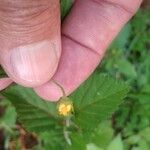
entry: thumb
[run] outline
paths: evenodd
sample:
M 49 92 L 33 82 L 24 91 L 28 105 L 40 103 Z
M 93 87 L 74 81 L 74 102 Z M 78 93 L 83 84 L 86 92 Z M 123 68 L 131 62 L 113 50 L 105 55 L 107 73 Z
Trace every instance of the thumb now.
M 58 63 L 61 51 L 60 44 L 60 17 L 59 0 L 38 0 L 34 1 L 28 0 L 14 0 L 16 1 L 8 0 L 0 1 L 0 48 L 1 46 L 0 53 L 0 62 L 4 69 L 11 79 L 20 84 L 26 86 L 30 87 L 34 87 L 42 84 L 48 81 L 52 77 L 56 70 Z

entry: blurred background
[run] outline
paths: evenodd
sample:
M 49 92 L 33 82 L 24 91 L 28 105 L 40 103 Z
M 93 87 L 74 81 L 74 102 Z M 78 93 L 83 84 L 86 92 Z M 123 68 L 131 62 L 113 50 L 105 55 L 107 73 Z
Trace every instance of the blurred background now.
M 102 63 L 96 70 L 102 72 L 109 74 L 115 78 L 123 80 L 128 83 L 131 87 L 130 93 L 124 103 L 120 106 L 118 110 L 111 119 L 105 122 L 101 125 L 102 131 L 105 135 L 105 140 L 121 143 L 124 145 L 124 150 L 150 150 L 150 0 L 144 0 L 144 1 L 140 9 L 137 13 L 132 19 L 124 28 L 110 47 Z M 16 121 L 16 113 L 15 108 L 11 105 L 9 101 L 0 99 L 0 150 L 8 149 L 13 150 L 38 149 L 39 144 L 40 144 L 35 135 L 28 133 L 22 129 Z M 57 142 L 53 142 L 54 145 L 48 146 L 50 137 L 47 134 L 39 137 L 43 141 L 42 149 L 46 150 L 52 146 L 54 150 L 57 148 L 54 148 Z M 122 138 L 115 138 L 117 134 Z M 90 150 L 100 150 L 95 148 Z M 112 149 L 113 150 L 121 150 L 119 149 Z M 107 143 L 103 143 L 104 145 Z

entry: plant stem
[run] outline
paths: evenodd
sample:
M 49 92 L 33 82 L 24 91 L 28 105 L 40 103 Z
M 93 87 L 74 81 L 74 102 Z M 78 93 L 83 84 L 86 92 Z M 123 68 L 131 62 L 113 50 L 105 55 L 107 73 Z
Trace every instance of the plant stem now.
M 63 132 L 64 132 L 64 137 L 66 141 L 68 144 L 68 145 L 72 145 L 71 140 L 69 136 L 69 132 L 67 130 L 68 127 L 70 127 L 70 118 L 67 117 L 65 120 L 65 124 Z

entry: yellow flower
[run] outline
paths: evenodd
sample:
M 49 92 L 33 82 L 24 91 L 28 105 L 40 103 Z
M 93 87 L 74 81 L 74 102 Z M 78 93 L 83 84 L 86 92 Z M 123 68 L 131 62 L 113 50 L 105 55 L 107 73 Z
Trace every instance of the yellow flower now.
M 64 101 L 60 101 L 60 103 L 58 105 L 58 109 L 59 115 L 66 116 L 70 115 L 73 111 L 73 106 L 72 102 L 67 100 L 68 101 L 62 100 Z

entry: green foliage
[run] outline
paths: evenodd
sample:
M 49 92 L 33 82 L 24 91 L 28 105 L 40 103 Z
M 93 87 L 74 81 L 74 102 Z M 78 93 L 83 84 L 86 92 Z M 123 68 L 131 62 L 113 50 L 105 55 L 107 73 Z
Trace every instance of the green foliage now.
M 119 44 L 111 44 L 114 45 L 110 48 L 105 60 L 104 59 L 103 64 L 99 69 L 105 73 L 106 72 L 119 79 L 122 79 L 126 81 L 131 85 L 132 89 L 125 103 L 121 105 L 120 109 L 117 111 L 113 117 L 113 126 L 116 133 L 120 133 L 123 138 L 124 149 L 127 150 L 131 149 L 132 150 L 136 149 L 140 150 L 144 150 L 150 149 L 150 142 L 141 136 L 141 132 L 146 129 L 148 134 L 148 129 L 150 122 L 150 115 L 149 111 L 150 107 L 150 71 L 149 73 L 150 67 L 150 54 L 148 50 L 150 47 L 149 43 L 150 43 L 149 39 L 150 31 L 149 27 L 150 19 L 149 21 L 150 15 L 149 10 L 140 10 L 130 23 L 127 26 L 130 24 L 131 31 L 127 30 L 128 27 L 125 27 L 126 32 L 121 32 L 118 39 L 117 37 L 117 41 L 124 47 L 122 48 L 117 45 Z M 123 37 L 125 44 L 122 44 L 122 40 L 121 37 Z
M 38 149 L 41 150 L 41 149 L 48 150 L 52 149 L 53 150 L 58 150 L 63 148 L 67 146 L 65 146 L 66 143 L 65 142 L 63 133 L 59 130 L 58 129 L 56 130 L 52 129 L 54 130 L 50 129 L 52 130 L 48 132 L 44 132 L 39 135 L 40 143 L 42 143 L 44 144 L 40 147 L 39 145 Z
M 0 126 L 1 128 L 5 128 L 8 132 L 12 132 L 12 129 L 10 129 L 15 127 L 15 126 L 17 115 L 15 109 L 11 104 L 10 102 L 5 99 L 1 101 L 0 102 L 0 107 L 1 107 L 0 109 L 2 109 L 1 112 L 2 110 L 4 114 L 0 117 Z M 4 112 L 5 110 L 5 114 Z
M 87 145 L 87 150 L 103 150 L 103 149 L 96 146 L 95 144 L 91 143 Z
M 47 131 L 51 130 L 52 127 L 55 127 L 56 119 L 56 118 L 54 115 L 55 108 L 54 104 L 46 102 L 47 101 L 42 100 L 30 89 L 26 88 L 16 85 L 17 86 L 12 86 L 4 91 L 3 94 L 8 100 L 10 100 L 15 107 L 17 112 L 19 121 L 22 123 L 25 128 L 31 132 L 40 132 Z
M 107 149 L 108 150 L 123 150 L 123 143 L 120 135 L 116 136 L 118 137 L 115 137 L 109 145 Z
M 45 142 L 54 149 L 60 140 L 64 142 L 66 137 L 67 132 L 72 133 L 73 137 L 72 139 L 73 143 L 77 141 L 76 137 L 80 136 L 76 133 L 82 131 L 81 137 L 84 137 L 86 140 L 85 145 L 80 144 L 79 146 L 86 146 L 88 143 L 86 137 L 84 133 L 84 129 L 89 129 L 88 134 L 89 138 L 93 133 L 94 129 L 98 126 L 98 124 L 104 120 L 114 112 L 118 106 L 122 101 L 128 91 L 128 86 L 122 82 L 117 81 L 105 75 L 97 74 L 99 73 L 94 73 L 78 90 L 71 95 L 71 99 L 73 99 L 74 108 L 75 112 L 75 116 L 69 120 L 71 129 L 68 128 L 65 123 L 66 119 L 59 117 L 56 111 L 56 105 L 58 104 L 47 102 L 38 97 L 31 89 L 22 87 L 18 85 L 12 86 L 3 91 L 2 94 L 4 96 L 15 106 L 18 116 L 18 120 L 24 128 L 30 132 L 33 132 L 41 135 L 41 133 L 50 133 L 44 136 L 53 137 L 53 143 L 44 141 Z M 76 143 L 73 149 L 77 147 L 78 143 Z M 101 136 L 100 132 L 99 134 L 94 136 Z M 62 142 L 59 143 L 63 145 Z M 77 131 L 76 126 L 78 129 Z M 55 139 L 56 136 L 56 141 Z
M 30 149 L 37 150 L 55 150 L 59 149 L 72 150 L 150 150 L 150 90 L 150 56 L 149 49 L 150 37 L 149 39 L 150 31 L 149 25 L 150 23 L 150 15 L 149 10 L 140 10 L 134 18 L 123 29 L 110 47 L 104 60 L 93 75 L 83 84 L 69 97 L 73 102 L 75 112 L 70 118 L 60 117 L 56 109 L 56 103 L 47 102 L 38 97 L 31 89 L 26 88 L 16 85 L 8 88 L 0 93 L 6 98 L 0 97 L 0 110 L 4 110 L 0 114 L 0 129 L 4 129 L 5 141 L 5 149 L 8 149 L 10 139 L 14 140 L 16 144 L 16 149 L 21 147 L 18 138 L 19 132 L 17 128 L 18 124 L 29 132 L 33 132 L 37 134 L 38 144 Z M 63 20 L 70 10 L 72 4 L 72 0 L 61 0 L 61 4 L 62 20 Z M 128 87 L 122 80 L 130 84 L 131 90 L 123 104 L 122 99 L 127 95 Z M 0 77 L 4 77 L 5 74 L 0 67 Z M 108 74 L 117 79 L 117 81 L 107 75 L 103 74 Z
M 92 137 L 92 140 L 91 141 L 96 145 L 99 147 L 103 148 L 101 149 L 106 149 L 109 144 L 113 138 L 114 132 L 112 127 L 111 126 L 111 122 L 107 121 L 104 121 L 100 123 L 98 127 L 94 130 Z
M 72 142 L 72 146 L 69 148 L 72 150 L 76 150 L 80 149 L 85 150 L 106 150 L 111 147 L 109 146 L 112 145 L 113 133 L 114 135 L 112 127 L 110 126 L 110 122 L 106 121 L 102 121 L 104 122 L 100 123 L 98 127 L 94 129 L 95 130 L 91 133 L 93 134 L 87 135 L 89 134 L 84 134 L 84 137 L 83 134 L 81 134 L 73 133 L 71 136 Z
M 125 75 L 130 78 L 136 78 L 137 74 L 135 68 L 135 66 L 129 61 L 123 58 L 121 59 L 119 59 L 116 63 L 116 67 L 119 71 L 121 73 Z
M 81 85 L 79 89 L 70 97 L 74 99 L 75 113 L 75 123 L 84 129 L 92 129 L 96 126 L 102 121 L 109 117 L 116 109 L 121 102 L 125 95 L 127 94 L 128 90 L 128 86 L 121 82 L 118 82 L 109 77 L 104 75 L 100 75 L 95 73 L 90 77 L 86 83 L 85 81 L 84 85 Z

